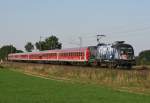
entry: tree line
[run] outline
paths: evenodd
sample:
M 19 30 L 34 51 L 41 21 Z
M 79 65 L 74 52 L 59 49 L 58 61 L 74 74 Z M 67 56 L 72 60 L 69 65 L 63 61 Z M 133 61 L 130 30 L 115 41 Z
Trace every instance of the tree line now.
M 35 43 L 34 44 L 30 42 L 27 42 L 27 43 L 24 47 L 27 52 L 31 52 L 35 49 L 39 50 L 40 51 L 46 50 L 61 49 L 62 47 L 62 43 L 60 43 L 58 37 L 57 37 L 53 35 L 49 37 L 48 37 L 42 41 L 38 41 Z M 5 45 L 1 47 L 0 50 L 0 60 L 7 60 L 8 58 L 8 54 L 13 53 L 23 53 L 23 51 L 21 50 L 17 50 L 16 47 L 15 47 L 12 45 Z
M 17 50 L 16 47 L 15 47 L 12 45 L 4 45 L 6 46 L 2 46 L 0 49 L 0 60 L 7 60 L 8 54 L 13 53 L 22 53 L 24 51 L 20 50 Z
M 27 42 L 26 46 L 25 44 L 25 50 L 28 52 L 32 52 L 35 48 L 36 47 L 37 50 L 42 51 L 46 50 L 61 49 L 62 47 L 62 43 L 60 43 L 58 38 L 57 37 L 52 35 L 52 36 L 46 38 L 45 40 L 36 42 L 34 47 L 34 44 L 30 42 Z
M 136 61 L 137 65 L 150 65 L 150 50 L 146 50 L 141 52 L 140 51 L 139 56 L 136 57 Z

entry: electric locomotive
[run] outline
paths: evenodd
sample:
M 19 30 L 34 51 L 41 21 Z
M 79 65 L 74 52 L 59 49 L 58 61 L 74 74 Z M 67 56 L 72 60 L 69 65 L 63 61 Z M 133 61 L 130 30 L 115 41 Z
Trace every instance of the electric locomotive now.
M 89 47 L 91 55 L 89 61 L 91 64 L 96 65 L 103 65 L 107 66 L 111 68 L 115 68 L 119 66 L 121 67 L 125 67 L 130 68 L 134 65 L 135 65 L 135 60 L 134 51 L 133 47 L 129 44 L 125 44 L 125 42 L 123 41 L 117 41 L 112 44 L 107 44 L 101 43 L 96 46 L 90 47 Z

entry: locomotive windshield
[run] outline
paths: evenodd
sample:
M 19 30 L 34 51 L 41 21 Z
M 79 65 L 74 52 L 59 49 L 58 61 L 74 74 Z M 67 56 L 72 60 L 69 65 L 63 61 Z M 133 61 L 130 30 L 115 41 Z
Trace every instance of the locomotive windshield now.
M 133 54 L 133 48 L 131 47 L 121 47 L 120 50 L 121 54 Z
M 133 59 L 134 57 L 134 52 L 133 48 L 129 45 L 122 45 L 122 47 L 121 45 L 119 49 L 120 53 L 120 58 L 123 59 Z

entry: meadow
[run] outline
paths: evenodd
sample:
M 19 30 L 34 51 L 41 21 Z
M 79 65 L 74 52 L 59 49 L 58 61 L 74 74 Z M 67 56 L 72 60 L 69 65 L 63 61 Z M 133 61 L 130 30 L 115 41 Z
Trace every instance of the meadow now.
M 149 103 L 150 101 L 150 95 L 137 94 L 133 93 L 125 92 L 120 91 L 105 87 L 93 84 L 81 83 L 72 82 L 55 80 L 49 79 L 39 78 L 41 77 L 30 76 L 17 71 L 12 71 L 12 69 L 10 68 L 2 68 L 4 69 L 0 69 L 0 103 L 122 103 Z
M 150 70 L 148 66 L 136 67 L 130 70 L 120 69 L 114 69 L 102 68 L 98 68 L 74 66 L 57 65 L 43 64 L 25 63 L 7 63 L 2 66 L 9 68 L 12 68 L 13 70 L 28 74 L 39 76 L 39 75 L 43 77 L 50 78 L 67 81 L 83 83 L 100 85 L 103 86 L 115 89 L 122 91 L 126 91 L 131 92 L 143 94 L 150 94 Z

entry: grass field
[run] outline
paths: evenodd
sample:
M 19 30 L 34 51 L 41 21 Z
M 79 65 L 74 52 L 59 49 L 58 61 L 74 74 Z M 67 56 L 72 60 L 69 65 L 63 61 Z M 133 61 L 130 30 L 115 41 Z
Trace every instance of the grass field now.
M 32 76 L 30 76 L 17 72 L 16 72 L 6 69 L 2 68 L 4 69 L 0 69 L 0 103 L 150 103 L 150 95 L 134 94 L 126 92 L 122 92 L 104 87 L 102 87 L 97 85 L 78 83 L 74 83 L 62 81 L 52 80 L 40 78 Z
M 147 66 L 142 66 L 134 67 L 134 68 L 130 70 L 118 69 L 99 68 L 85 67 L 80 66 L 58 65 L 44 64 L 26 63 L 12 62 L 8 62 L 2 65 L 2 67 L 8 68 L 12 68 L 12 70 L 18 71 L 23 73 L 32 74 L 39 76 L 39 75 L 44 77 L 64 80 L 71 81 L 94 84 L 106 86 L 110 88 L 116 89 L 121 91 L 125 91 L 143 94 L 150 95 L 150 68 Z

